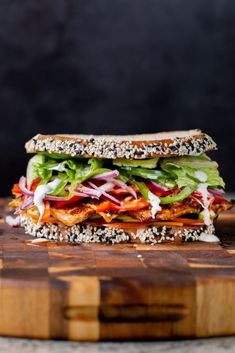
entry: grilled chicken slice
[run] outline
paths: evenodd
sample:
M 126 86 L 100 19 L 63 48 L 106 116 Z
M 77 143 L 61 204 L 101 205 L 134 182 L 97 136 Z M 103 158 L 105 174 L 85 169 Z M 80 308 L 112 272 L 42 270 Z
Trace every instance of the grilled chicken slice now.
M 227 211 L 228 210 L 232 208 L 233 207 L 233 203 L 229 201 L 224 199 L 222 202 L 218 203 L 214 203 L 210 206 L 210 210 L 211 209 L 217 214 L 221 212 Z
M 69 205 L 59 209 L 51 208 L 51 215 L 59 220 L 59 221 L 68 226 L 72 226 L 78 223 L 80 223 L 92 216 L 95 212 L 93 209 L 82 204 L 78 205 L 78 203 L 76 206 L 71 208 Z
M 21 198 L 17 198 L 13 199 L 12 201 L 10 201 L 8 205 L 10 206 L 8 207 L 16 208 L 20 207 L 23 202 Z
M 200 206 L 195 207 L 191 207 L 183 204 L 184 205 L 175 206 L 171 206 L 167 208 L 162 208 L 162 211 L 160 211 L 156 214 L 155 219 L 158 220 L 169 220 L 180 217 L 180 216 L 191 213 L 199 213 L 201 208 Z M 152 219 L 151 210 L 149 209 L 145 209 L 143 210 L 128 212 L 129 215 L 141 221 L 147 221 Z

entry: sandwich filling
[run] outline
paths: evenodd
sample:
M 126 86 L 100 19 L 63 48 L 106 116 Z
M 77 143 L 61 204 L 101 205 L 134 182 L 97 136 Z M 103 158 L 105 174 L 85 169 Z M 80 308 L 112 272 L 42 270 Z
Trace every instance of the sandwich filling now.
M 231 203 L 224 198 L 224 182 L 218 171 L 218 164 L 206 155 L 163 158 L 155 158 L 142 160 L 81 158 L 74 158 L 67 155 L 50 153 L 38 153 L 29 160 L 26 175 L 21 177 L 18 184 L 14 185 L 12 192 L 15 197 L 10 206 L 15 207 L 17 213 L 29 216 L 34 222 L 45 223 L 61 223 L 67 226 L 72 226 L 79 223 L 106 224 L 122 228 L 140 224 L 188 226 L 198 226 L 203 225 L 210 226 L 219 213 L 232 207 Z

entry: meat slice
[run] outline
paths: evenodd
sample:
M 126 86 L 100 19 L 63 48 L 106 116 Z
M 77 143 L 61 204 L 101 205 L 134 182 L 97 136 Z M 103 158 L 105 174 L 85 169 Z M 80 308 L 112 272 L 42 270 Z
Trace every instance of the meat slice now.
M 210 210 L 211 209 L 217 214 L 221 212 L 226 211 L 232 208 L 233 207 L 233 203 L 229 201 L 224 199 L 222 202 L 218 203 L 214 203 L 210 206 Z
M 179 206 L 162 207 L 162 210 L 157 213 L 155 217 L 156 220 L 169 220 L 180 217 L 180 216 L 191 213 L 199 213 L 200 211 L 200 206 L 195 207 L 191 207 L 183 204 Z M 151 210 L 152 209 L 143 209 L 145 210 L 140 210 L 136 211 L 128 212 L 129 215 L 141 221 L 147 221 L 152 219 Z
M 93 209 L 84 205 L 80 204 L 81 205 L 75 205 L 77 206 L 71 208 L 71 206 L 69 205 L 59 209 L 53 208 L 51 208 L 51 215 L 56 218 L 62 223 L 68 226 L 72 226 L 78 223 L 80 223 L 92 216 L 95 212 Z

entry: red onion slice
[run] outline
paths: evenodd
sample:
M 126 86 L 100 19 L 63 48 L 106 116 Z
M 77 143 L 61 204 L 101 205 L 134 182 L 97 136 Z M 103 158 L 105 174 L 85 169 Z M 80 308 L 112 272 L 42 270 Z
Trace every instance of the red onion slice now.
M 103 180 L 105 181 L 109 179 L 117 177 L 119 174 L 120 173 L 116 170 L 112 171 L 106 173 L 100 174 L 97 175 L 92 177 L 93 180 Z
M 83 197 L 85 197 L 83 198 L 88 197 L 88 195 L 84 193 L 79 192 L 75 192 L 74 195 L 76 196 Z
M 160 192 L 158 191 L 164 192 L 168 191 L 168 189 L 164 187 L 163 187 L 156 183 L 152 181 L 150 181 L 150 183 L 153 188 L 156 192 Z
M 100 191 L 102 195 L 102 191 L 103 192 L 109 191 L 113 189 L 114 185 L 112 182 L 107 182 L 100 186 L 99 187 L 97 186 L 93 183 L 89 181 L 88 180 L 88 185 L 95 189 L 96 190 Z
M 85 193 L 87 197 L 96 198 L 100 199 L 98 198 L 101 196 L 101 192 L 98 190 L 97 190 L 90 188 L 87 187 L 82 185 L 78 185 L 80 186 L 78 187 L 77 191 L 83 193 L 84 195 Z
M 33 196 L 29 196 L 28 198 L 27 196 L 20 207 L 20 210 L 26 210 L 32 206 L 33 204 Z
M 134 192 L 133 188 L 127 185 L 123 182 L 122 181 L 117 179 L 113 179 L 112 182 L 115 185 L 125 190 L 131 194 L 135 199 L 137 199 L 137 195 L 135 191 Z
M 217 196 L 221 197 L 225 194 L 224 190 L 220 189 L 208 189 L 208 193 L 209 191 L 213 196 Z
M 112 202 L 119 206 L 121 206 L 121 202 L 117 199 L 111 195 L 105 192 L 103 192 L 102 197 L 107 200 Z
M 19 187 L 23 194 L 27 195 L 28 196 L 33 196 L 34 193 L 33 192 L 28 190 L 26 187 L 26 178 L 23 176 L 22 176 L 19 181 Z
M 99 187 L 97 187 L 94 183 L 90 182 L 88 182 L 90 186 L 92 186 L 95 190 L 99 191 L 97 190 L 101 191 L 102 195 L 103 198 L 109 201 L 111 201 L 116 204 L 116 205 L 121 206 L 121 202 L 117 199 L 111 195 L 106 192 L 105 190 L 111 190 L 113 187 L 114 186 L 112 182 L 106 183 Z

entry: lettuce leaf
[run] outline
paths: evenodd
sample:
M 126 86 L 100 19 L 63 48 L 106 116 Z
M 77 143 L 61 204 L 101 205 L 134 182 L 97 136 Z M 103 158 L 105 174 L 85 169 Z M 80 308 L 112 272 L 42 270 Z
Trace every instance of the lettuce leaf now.
M 225 185 L 223 180 L 220 176 L 218 170 L 218 164 L 214 161 L 212 161 L 207 155 L 202 155 L 197 157 L 192 156 L 188 157 L 177 157 L 165 158 L 161 159 L 160 163 L 160 167 L 174 179 L 178 187 L 181 188 L 187 186 L 191 186 L 193 187 L 201 182 L 195 174 L 197 171 L 201 171 L 207 175 L 206 183 L 211 187 L 224 187 Z
M 88 159 L 71 159 L 64 159 L 66 160 L 52 158 L 52 156 L 48 157 L 47 154 L 43 154 L 43 158 L 39 159 L 35 159 L 35 164 L 32 156 L 28 164 L 28 165 L 33 173 L 31 173 L 35 179 L 39 177 L 41 180 L 40 184 L 46 184 L 54 177 L 61 179 L 61 182 L 53 193 L 53 195 L 65 195 L 64 187 L 69 183 L 71 184 L 70 191 L 68 192 L 72 193 L 77 184 L 81 183 L 90 178 L 98 174 L 106 173 L 112 170 L 108 168 L 103 168 L 103 161 L 94 158 Z
M 149 164 L 144 167 L 136 166 L 148 161 L 140 161 L 134 166 L 129 165 L 125 167 L 125 162 L 118 160 L 114 161 L 105 159 L 89 158 L 73 158 L 56 154 L 41 153 L 31 158 L 28 164 L 27 171 L 27 182 L 31 183 L 35 179 L 39 177 L 42 184 L 48 183 L 55 177 L 59 178 L 61 182 L 53 193 L 53 195 L 67 196 L 68 192 L 72 196 L 77 185 L 96 175 L 108 172 L 117 168 L 120 174 L 116 177 L 126 183 L 135 184 L 139 189 L 143 196 L 147 198 L 149 190 L 144 182 L 150 180 L 154 181 L 163 186 L 169 188 L 177 187 L 183 189 L 181 196 L 184 198 L 189 192 L 197 189 L 198 184 L 202 182 L 199 178 L 202 173 L 206 174 L 209 187 L 224 187 L 224 181 L 220 176 L 218 170 L 218 164 L 205 155 L 198 156 L 162 158 L 158 159 L 152 159 L 148 160 Z M 173 199 L 167 198 L 161 202 L 171 203 Z M 150 168 L 151 163 L 155 166 L 154 168 Z M 155 168 L 158 162 L 158 169 Z M 66 184 L 68 187 L 65 191 Z
M 140 167 L 145 168 L 152 169 L 156 168 L 157 164 L 159 158 L 151 158 L 153 159 L 135 160 L 121 159 L 117 159 L 113 160 L 113 165 L 121 167 Z

